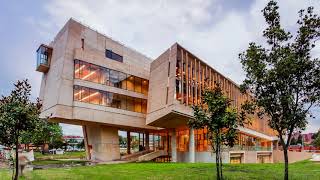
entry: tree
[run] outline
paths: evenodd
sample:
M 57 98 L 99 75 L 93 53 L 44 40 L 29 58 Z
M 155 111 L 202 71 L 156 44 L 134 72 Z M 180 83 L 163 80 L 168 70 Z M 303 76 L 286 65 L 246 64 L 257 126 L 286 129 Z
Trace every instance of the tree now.
M 84 143 L 84 139 L 79 143 L 77 144 L 77 148 L 80 149 L 84 149 L 85 145 Z
M 292 136 L 290 143 L 290 145 L 297 145 L 297 140 L 293 137 Z
M 312 143 L 315 147 L 320 147 L 320 131 L 317 133 L 315 133 L 314 139 Z
M 216 171 L 217 179 L 223 179 L 222 166 L 222 158 L 221 153 L 222 149 L 222 145 L 233 147 L 237 138 L 237 126 L 243 126 L 243 118 L 238 118 L 236 110 L 231 107 L 231 100 L 224 96 L 219 84 L 217 84 L 213 90 L 207 89 L 202 92 L 201 105 L 193 106 L 194 115 L 194 119 L 189 119 L 188 124 L 189 128 L 200 129 L 207 128 L 211 147 L 216 156 Z
M 25 144 L 32 143 L 38 146 L 42 146 L 42 153 L 44 153 L 48 151 L 48 149 L 45 149 L 45 145 L 49 143 L 49 147 L 54 148 L 56 147 L 54 146 L 59 146 L 60 148 L 60 144 L 63 143 L 62 140 L 62 129 L 59 125 L 58 123 L 50 122 L 49 122 L 45 119 L 43 119 L 36 124 L 36 128 L 32 131 L 25 132 L 22 137 L 22 143 L 27 143 Z
M 41 104 L 38 98 L 35 102 L 31 102 L 30 98 L 31 92 L 31 86 L 27 80 L 18 81 L 18 82 L 14 84 L 14 89 L 9 96 L 2 96 L 0 99 L 0 143 L 6 146 L 11 148 L 15 148 L 15 173 L 13 173 L 15 180 L 19 179 L 19 173 L 18 168 L 19 163 L 18 152 L 21 136 L 24 132 L 31 131 L 36 127 L 36 125 L 40 120 L 39 116 L 40 112 Z
M 296 142 L 296 144 L 303 145 L 303 138 L 301 134 L 300 133 Z
M 259 116 L 266 116 L 269 120 L 269 126 L 277 132 L 283 149 L 285 162 L 284 179 L 288 179 L 288 148 L 293 132 L 299 130 L 305 129 L 307 122 L 307 118 L 310 114 L 310 108 L 319 103 L 320 95 L 320 63 L 318 58 L 312 58 L 312 51 L 316 45 L 316 41 L 320 38 L 320 20 L 319 16 L 313 13 L 313 7 L 310 7 L 306 10 L 300 10 L 297 25 L 298 29 L 294 36 L 288 31 L 282 28 L 277 3 L 271 0 L 262 11 L 268 27 L 263 32 L 263 36 L 266 40 L 266 44 L 263 46 L 256 43 L 250 43 L 248 49 L 239 55 L 243 68 L 246 73 L 246 78 L 241 87 L 243 92 L 247 91 L 253 95 L 254 99 L 249 104 L 256 109 Z
M 75 139 L 72 138 L 70 139 L 66 142 L 67 144 L 68 145 L 72 147 L 72 149 L 73 151 L 75 147 L 78 143 L 79 142 Z

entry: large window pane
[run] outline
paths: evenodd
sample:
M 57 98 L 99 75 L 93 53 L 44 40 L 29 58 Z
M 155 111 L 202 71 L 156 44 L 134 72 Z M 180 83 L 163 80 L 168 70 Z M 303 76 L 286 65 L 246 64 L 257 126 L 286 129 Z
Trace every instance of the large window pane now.
M 131 111 L 142 113 L 147 113 L 147 100 L 138 98 L 131 97 L 124 95 L 109 92 L 97 90 L 95 89 L 83 87 L 75 85 L 74 88 L 74 101 L 78 101 L 105 106 Z
M 100 78 L 101 74 L 100 73 L 100 69 L 99 67 L 95 65 L 91 65 L 91 69 L 90 76 L 86 79 L 89 81 L 97 83 L 100 83 Z
M 75 101 L 79 101 L 81 97 L 81 88 L 78 86 L 74 86 L 74 99 Z
M 141 80 L 142 79 L 138 77 L 134 77 L 134 91 L 140 93 L 141 93 L 142 87 Z
M 95 104 L 100 104 L 101 98 L 102 98 L 101 94 L 98 90 L 90 89 L 90 97 L 89 99 L 90 103 Z
M 119 82 L 118 77 L 119 76 L 119 72 L 114 70 L 110 70 L 110 86 L 119 87 L 119 83 L 117 82 Z
M 119 72 L 119 88 L 126 89 L 127 88 L 126 85 L 127 87 L 126 83 L 127 75 L 125 73 Z
M 142 108 L 141 112 L 143 113 L 147 113 L 147 100 L 143 99 L 142 102 Z
M 132 91 L 134 91 L 134 76 L 130 75 L 129 77 L 128 75 L 127 84 L 127 90 Z
M 112 97 L 111 107 L 120 109 L 121 107 L 121 102 L 120 95 L 114 93 L 110 93 L 110 94 Z
M 142 104 L 141 99 L 137 98 L 135 98 L 135 110 L 133 111 L 137 112 L 141 112 L 142 107 L 141 102 Z
M 80 64 L 79 60 L 75 60 L 74 73 L 74 75 L 75 79 L 79 79 L 80 77 Z
M 132 97 L 127 96 L 127 110 L 130 111 L 134 111 L 134 106 L 135 108 L 134 102 L 134 98 Z
M 90 67 L 89 63 L 83 62 L 81 62 L 80 65 L 80 79 L 86 80 L 88 77 L 90 73 Z
M 121 109 L 126 110 L 126 96 L 124 95 L 119 95 L 120 103 L 120 107 Z
M 142 82 L 142 93 L 146 95 L 148 94 L 148 80 L 143 79 Z
M 90 94 L 89 88 L 82 87 L 81 96 L 81 97 L 80 101 L 83 102 L 87 102 L 88 103 L 89 102 Z

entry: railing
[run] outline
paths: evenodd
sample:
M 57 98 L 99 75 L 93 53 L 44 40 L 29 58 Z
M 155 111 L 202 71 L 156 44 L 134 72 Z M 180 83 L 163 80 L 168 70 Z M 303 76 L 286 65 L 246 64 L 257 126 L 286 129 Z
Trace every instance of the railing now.
M 269 147 L 259 146 L 244 146 L 236 145 L 231 148 L 228 149 L 231 151 L 270 151 L 272 150 L 270 146 Z

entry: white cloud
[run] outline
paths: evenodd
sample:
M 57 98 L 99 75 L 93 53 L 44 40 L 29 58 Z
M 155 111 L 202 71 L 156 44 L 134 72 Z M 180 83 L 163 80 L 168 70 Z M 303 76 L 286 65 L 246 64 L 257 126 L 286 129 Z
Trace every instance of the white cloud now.
M 261 11 L 268 1 L 264 0 L 257 0 L 245 6 L 246 8 L 241 10 L 233 9 L 225 9 L 224 3 L 228 3 L 221 0 L 206 1 L 208 0 L 187 0 L 183 1 L 173 0 L 165 0 L 155 1 L 143 0 L 137 1 L 121 0 L 110 0 L 102 1 L 96 0 L 88 1 L 80 0 L 76 1 L 58 0 L 48 2 L 45 8 L 49 16 L 40 20 L 40 30 L 51 34 L 52 38 L 70 17 L 77 19 L 105 34 L 128 45 L 149 56 L 155 58 L 177 41 L 209 64 L 213 67 L 238 83 L 244 79 L 244 74 L 239 63 L 238 54 L 246 49 L 250 41 L 262 41 L 262 31 L 265 26 Z M 299 9 L 312 5 L 319 11 L 320 7 L 320 2 L 316 0 L 300 1 L 302 0 L 279 0 L 281 16 L 284 25 L 290 29 L 294 26 L 297 19 L 297 13 Z M 242 3 L 248 3 L 246 0 Z

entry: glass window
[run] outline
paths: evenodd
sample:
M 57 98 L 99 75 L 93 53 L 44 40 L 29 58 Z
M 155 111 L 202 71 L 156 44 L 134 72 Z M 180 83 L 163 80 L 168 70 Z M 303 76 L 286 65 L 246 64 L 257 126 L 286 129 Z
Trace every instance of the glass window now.
M 132 91 L 134 91 L 134 76 L 130 75 L 130 77 L 128 74 L 127 85 L 127 90 Z
M 119 83 L 117 82 L 119 82 L 118 78 L 119 74 L 119 72 L 114 70 L 110 70 L 110 77 L 109 78 L 110 82 L 110 86 L 119 87 Z
M 74 77 L 77 79 L 81 78 L 80 77 L 80 64 L 79 60 L 75 60 L 74 71 Z
M 111 101 L 111 107 L 116 108 L 120 108 L 120 101 L 118 96 L 116 95 L 118 94 L 112 93 L 108 93 L 109 95 L 109 97 Z
M 142 93 L 145 95 L 149 94 L 148 93 L 148 81 L 144 79 L 142 81 Z
M 109 69 L 105 68 L 101 68 L 100 73 L 101 71 L 101 78 L 100 83 L 102 84 L 109 85 Z
M 74 77 L 77 79 L 87 80 L 88 81 L 107 85 L 123 89 L 126 89 L 130 91 L 133 91 L 147 95 L 148 91 L 149 81 L 145 79 L 124 73 L 114 70 L 106 68 L 79 60 L 75 60 L 74 63 Z
M 127 110 L 130 111 L 134 111 L 135 106 L 134 102 L 134 98 L 132 97 L 127 96 Z
M 81 62 L 80 71 L 80 79 L 84 80 L 88 80 L 87 79 L 90 75 L 90 67 L 89 63 L 83 62 Z
M 81 88 L 78 86 L 74 86 L 74 99 L 75 101 L 79 101 L 81 97 Z
M 146 113 L 147 111 L 147 100 L 138 98 L 131 97 L 124 95 L 109 92 L 96 90 L 97 89 L 88 88 L 75 85 L 74 88 L 74 101 L 78 101 L 83 102 L 100 105 L 107 106 L 120 109 L 142 113 Z
M 98 66 L 94 65 L 91 64 L 90 67 L 91 67 L 90 72 L 91 70 L 90 74 L 92 74 L 86 79 L 89 81 L 97 83 L 100 83 L 100 75 L 101 77 L 100 68 Z
M 125 73 L 119 72 L 119 88 L 123 89 L 127 89 L 126 81 L 127 77 L 127 75 Z
M 126 96 L 124 95 L 119 95 L 120 103 L 120 108 L 124 110 L 126 110 L 127 109 L 126 104 Z
M 87 102 L 88 103 L 89 102 L 90 94 L 89 88 L 82 87 L 81 95 L 80 100 L 82 102 Z
M 140 93 L 141 93 L 142 87 L 141 78 L 138 77 L 134 77 L 134 91 Z
M 106 57 L 112 59 L 112 51 L 108 50 L 106 50 Z
M 133 111 L 137 112 L 141 112 L 142 107 L 141 102 L 142 104 L 141 99 L 137 98 L 135 98 L 135 110 Z
M 147 113 L 147 100 L 143 99 L 142 102 L 142 107 L 141 112 L 143 113 Z
M 120 62 L 123 62 L 123 57 L 120 55 L 111 51 L 111 50 L 106 49 L 106 53 L 105 53 L 107 58 Z
M 101 98 L 102 98 L 101 94 L 98 90 L 90 89 L 90 95 L 89 102 L 93 104 L 100 104 Z

